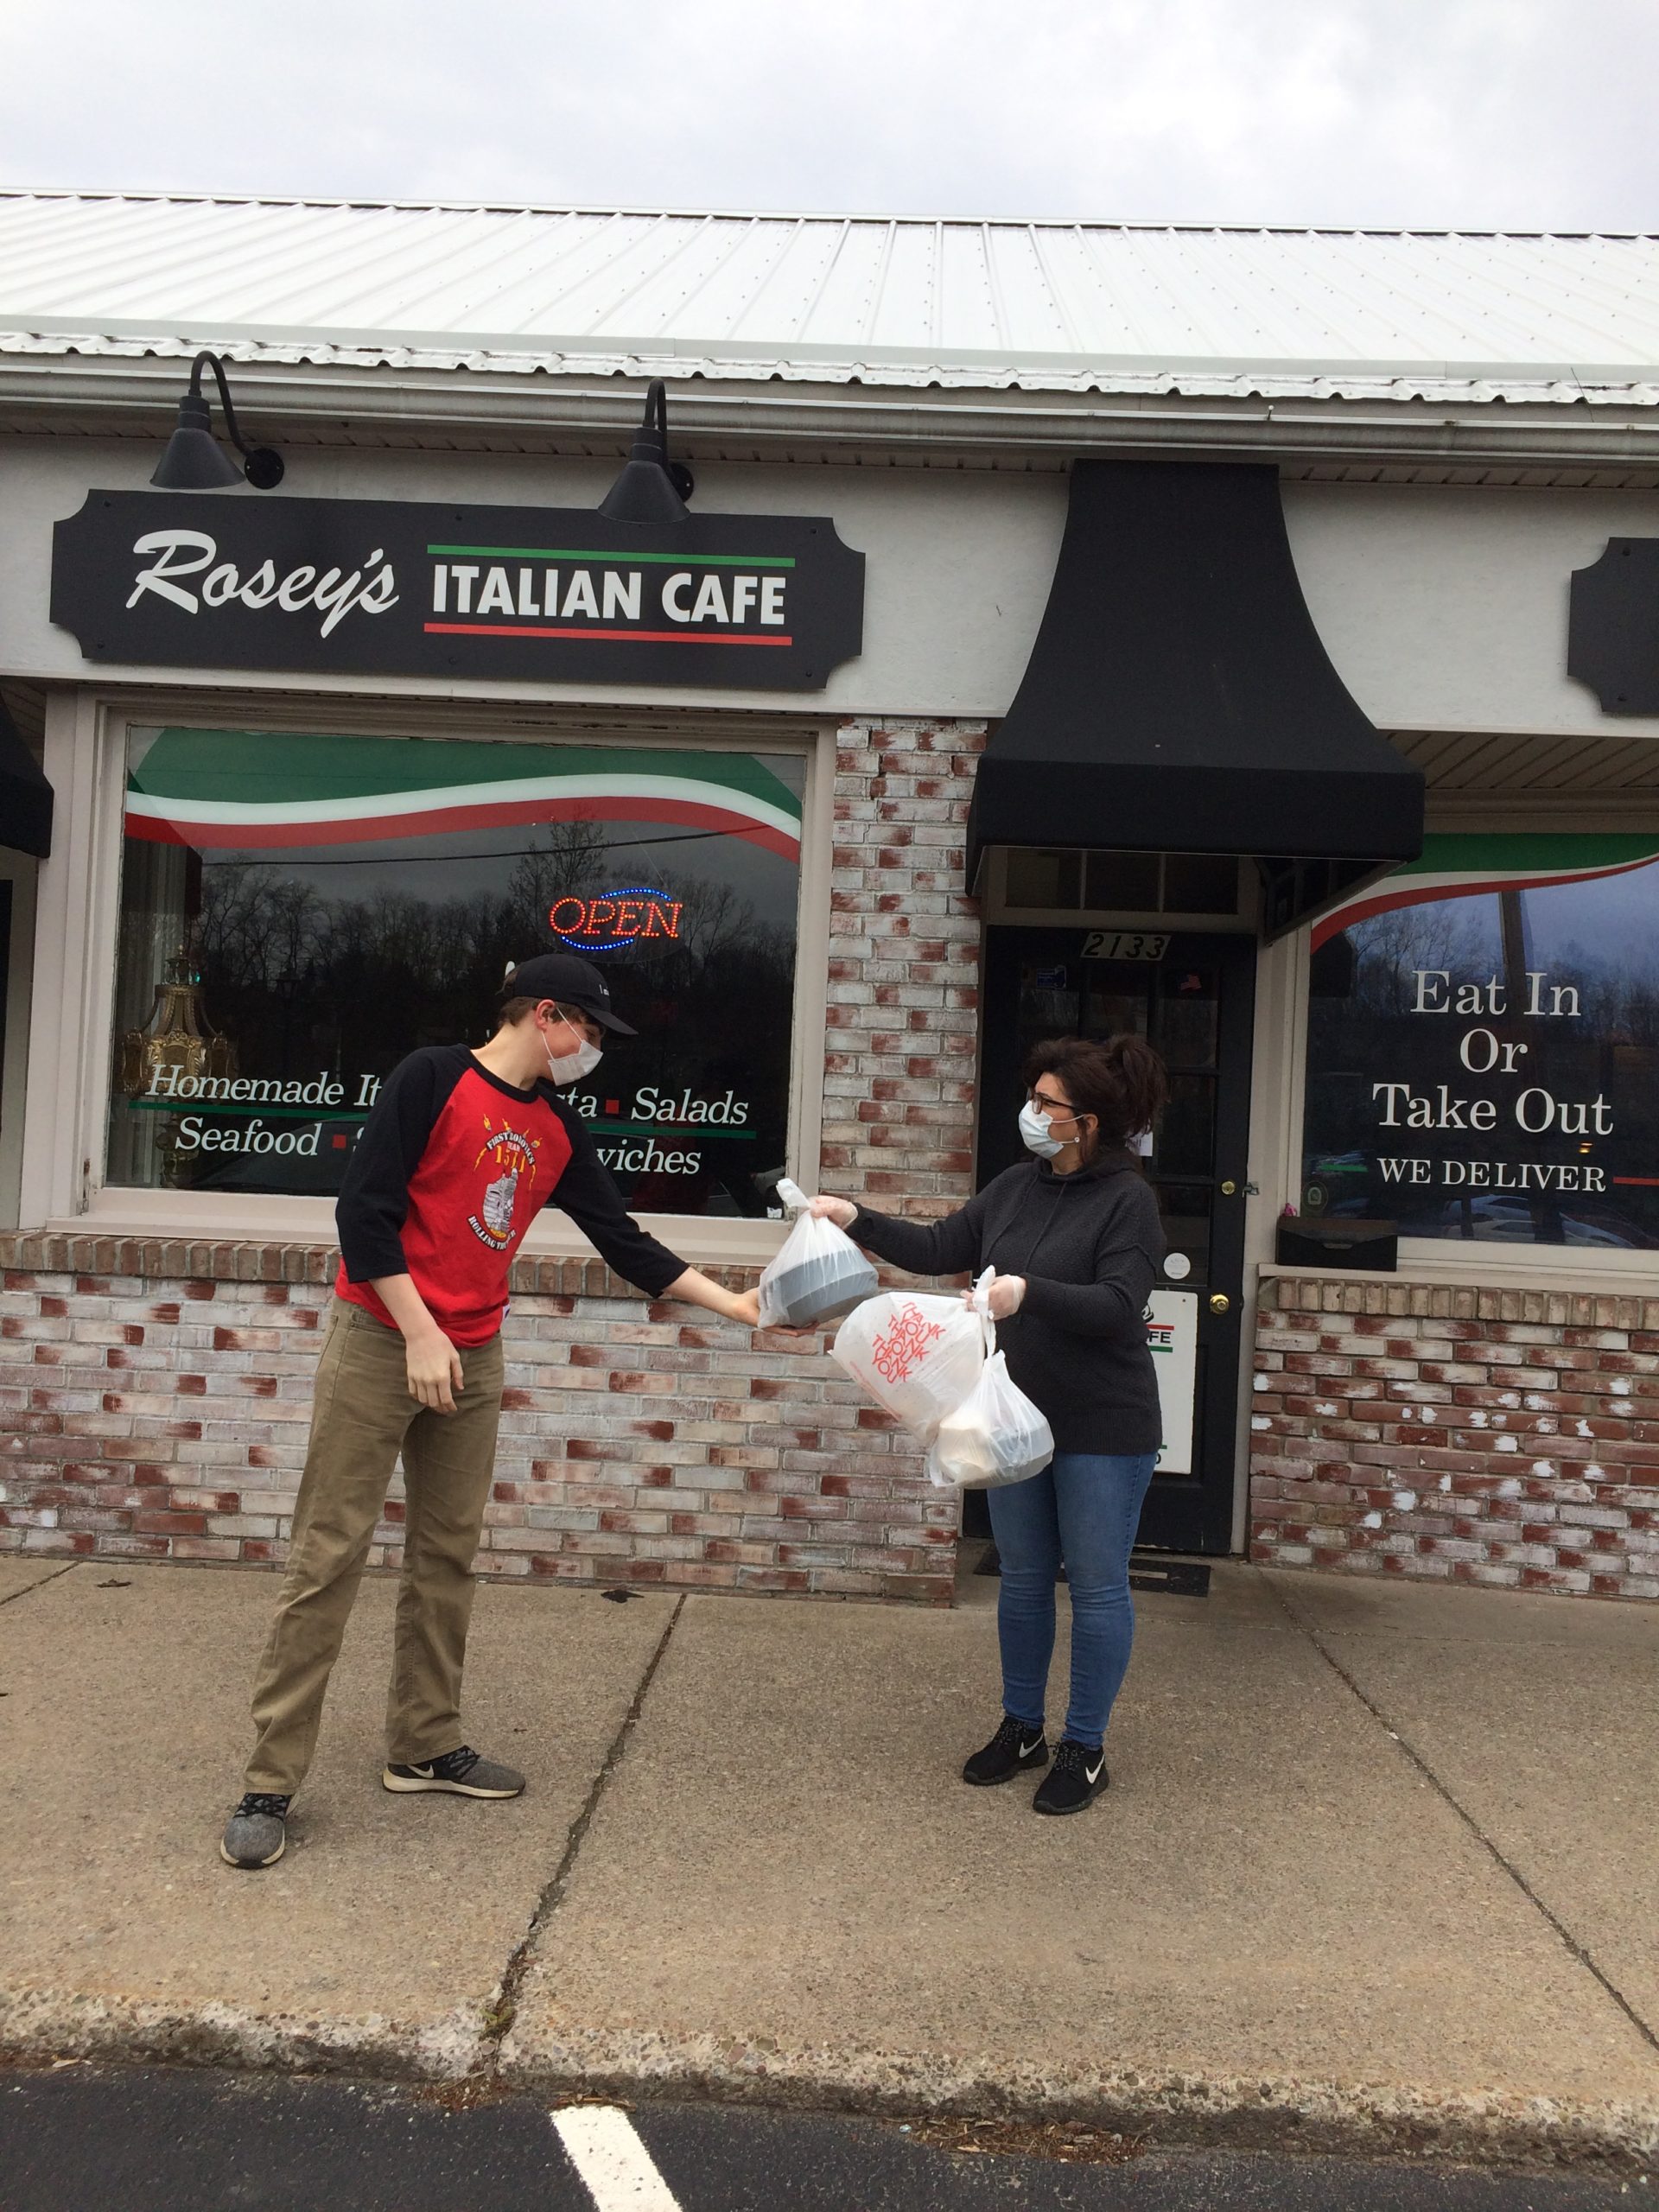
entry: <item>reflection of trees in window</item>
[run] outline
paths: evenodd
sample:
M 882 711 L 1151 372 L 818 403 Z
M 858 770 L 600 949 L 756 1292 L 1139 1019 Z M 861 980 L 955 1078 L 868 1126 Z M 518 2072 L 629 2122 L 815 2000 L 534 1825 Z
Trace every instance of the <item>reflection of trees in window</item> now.
M 388 887 L 368 896 L 334 896 L 304 869 L 308 855 L 186 856 L 182 876 L 173 849 L 153 848 L 168 864 L 162 873 L 139 864 L 149 849 L 130 845 L 124 883 L 123 947 L 135 974 L 125 997 L 146 1004 L 156 946 L 168 951 L 197 904 L 194 940 L 209 1015 L 234 1040 L 243 1072 L 262 1077 L 340 1076 L 354 1097 L 359 1076 L 383 1074 L 420 1044 L 484 1039 L 509 964 L 556 945 L 546 917 L 558 896 L 592 897 L 614 887 L 618 823 L 583 822 L 543 825 L 502 860 L 502 890 L 443 897 L 448 872 L 442 842 L 386 871 Z M 625 1014 L 643 1033 L 615 1052 L 615 1084 L 630 1096 L 643 1084 L 718 1098 L 728 1089 L 747 1101 L 759 1141 L 729 1145 L 699 1179 L 632 1194 L 640 1205 L 753 1210 L 752 1170 L 783 1160 L 794 987 L 793 930 L 761 921 L 753 902 L 731 886 L 656 862 L 651 880 L 681 906 L 680 936 L 601 957 Z M 141 1160 L 111 1146 L 111 1174 L 152 1180 Z M 192 1172 L 204 1181 L 222 1172 L 202 1154 Z
M 1363 1022 L 1381 1017 L 1408 1015 L 1416 998 L 1418 971 L 1443 970 L 1459 976 L 1492 969 L 1495 950 L 1490 903 L 1483 899 L 1440 901 L 1380 914 L 1354 931 L 1360 950 L 1352 1011 Z
M 518 855 L 508 880 L 507 902 L 518 918 L 524 944 L 531 950 L 543 950 L 548 934 L 548 916 L 556 900 L 567 896 L 586 899 L 601 894 L 607 887 L 607 825 L 601 822 L 576 821 L 550 824 L 537 833 L 536 847 Z

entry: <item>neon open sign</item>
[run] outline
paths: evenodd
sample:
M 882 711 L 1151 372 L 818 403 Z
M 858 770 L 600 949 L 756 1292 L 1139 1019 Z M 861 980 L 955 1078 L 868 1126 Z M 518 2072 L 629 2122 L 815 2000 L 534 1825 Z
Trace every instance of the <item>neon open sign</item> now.
M 555 900 L 549 912 L 549 924 L 555 934 L 573 948 L 591 951 L 617 950 L 645 938 L 678 939 L 683 902 L 671 899 L 666 893 L 651 887 L 628 887 L 589 898 L 569 894 Z

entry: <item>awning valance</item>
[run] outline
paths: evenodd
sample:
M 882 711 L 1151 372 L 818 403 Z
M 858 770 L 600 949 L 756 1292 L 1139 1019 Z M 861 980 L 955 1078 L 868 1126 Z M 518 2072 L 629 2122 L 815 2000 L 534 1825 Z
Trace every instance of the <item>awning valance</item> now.
M 0 846 L 45 859 L 50 853 L 54 798 L 52 788 L 29 752 L 3 702 L 0 698 Z
M 1030 846 L 1253 855 L 1268 883 L 1268 930 L 1286 929 L 1382 868 L 1416 856 L 1423 836 L 1423 776 L 1377 733 L 1336 674 L 1313 626 L 1291 556 L 1274 468 L 1257 466 L 1081 461 L 1073 466 L 1067 524 L 1045 615 L 1020 690 L 980 761 L 969 826 L 969 881 L 989 846 Z

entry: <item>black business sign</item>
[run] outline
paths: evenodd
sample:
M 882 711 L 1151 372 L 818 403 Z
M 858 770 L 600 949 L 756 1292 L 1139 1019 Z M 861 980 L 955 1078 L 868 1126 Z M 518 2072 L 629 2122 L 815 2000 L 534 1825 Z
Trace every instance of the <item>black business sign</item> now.
M 704 514 L 659 531 L 611 523 L 593 511 L 92 491 L 79 513 L 54 525 L 51 619 L 74 633 L 87 660 L 125 664 L 778 690 L 821 690 L 835 667 L 861 652 L 864 556 L 843 544 L 829 518 Z
M 1659 715 L 1659 538 L 1611 538 L 1599 561 L 1572 574 L 1567 672 L 1596 691 L 1604 712 L 1618 715 Z

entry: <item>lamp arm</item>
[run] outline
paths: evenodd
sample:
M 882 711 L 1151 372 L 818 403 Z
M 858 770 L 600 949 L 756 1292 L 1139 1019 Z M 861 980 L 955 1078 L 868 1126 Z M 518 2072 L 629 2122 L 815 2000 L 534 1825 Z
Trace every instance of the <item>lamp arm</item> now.
M 668 456 L 665 385 L 661 379 L 654 379 L 649 384 L 642 429 L 648 437 L 654 432 L 662 466 L 668 467 Z
M 253 450 L 241 434 L 235 415 L 222 360 L 211 351 L 204 350 L 197 354 L 192 366 L 189 389 L 192 395 L 199 397 L 203 370 L 211 367 L 215 378 L 228 435 L 233 445 L 246 457 Z

